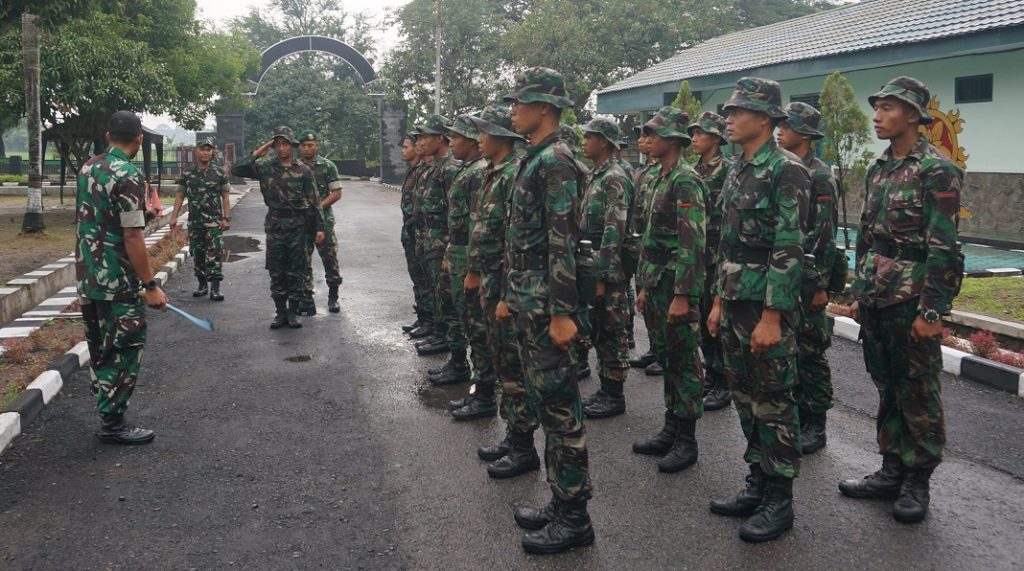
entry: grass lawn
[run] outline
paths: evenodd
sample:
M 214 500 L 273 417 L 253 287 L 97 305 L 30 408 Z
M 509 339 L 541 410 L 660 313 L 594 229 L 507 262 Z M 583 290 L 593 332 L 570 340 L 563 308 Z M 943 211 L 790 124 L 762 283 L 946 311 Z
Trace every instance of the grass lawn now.
M 70 254 L 74 250 L 75 238 L 75 211 L 74 198 L 65 197 L 64 206 L 59 205 L 58 197 L 44 197 L 44 218 L 47 228 L 44 234 L 21 236 L 21 230 L 26 200 L 24 196 L 0 196 L 0 260 L 0 284 Z
M 1003 278 L 965 278 L 960 295 L 954 300 L 954 309 L 982 314 L 1006 320 L 1024 322 L 1024 277 L 1007 277 Z

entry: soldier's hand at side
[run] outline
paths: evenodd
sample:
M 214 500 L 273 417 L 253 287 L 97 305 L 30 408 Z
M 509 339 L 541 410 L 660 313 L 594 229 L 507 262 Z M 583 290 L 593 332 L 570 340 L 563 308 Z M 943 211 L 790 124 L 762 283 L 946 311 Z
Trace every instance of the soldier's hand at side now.
M 859 302 L 854 301 L 850 306 L 850 316 L 855 322 L 859 323 Z
M 719 333 L 721 317 L 721 308 L 720 299 L 716 297 L 707 319 L 706 326 L 711 336 L 716 338 L 719 337 Z
M 914 321 L 912 325 L 911 336 L 915 341 L 920 342 L 933 338 L 942 334 L 942 330 L 943 324 L 941 319 L 930 325 L 920 314 Z
M 482 279 L 481 278 L 481 274 L 478 272 L 469 271 L 464 280 L 464 291 L 469 292 L 476 292 L 481 286 Z
M 178 224 L 177 219 L 176 217 L 171 217 L 168 223 L 171 230 L 174 230 L 178 228 Z
M 827 290 L 818 290 L 815 294 L 811 301 L 810 310 L 815 313 L 819 312 L 825 309 L 829 302 Z
M 442 260 L 441 268 L 442 272 L 450 273 L 450 265 L 447 259 L 443 259 L 445 260 Z
M 576 337 L 577 331 L 577 326 L 571 317 L 564 315 L 552 316 L 549 328 L 549 335 L 554 345 L 561 350 L 566 351 L 570 348 Z
M 596 283 L 595 294 L 596 299 L 602 299 L 605 297 L 606 285 L 604 281 L 599 281 Z
M 764 353 L 777 345 L 781 342 L 781 333 L 780 316 L 777 311 L 765 309 L 761 318 L 751 335 L 751 351 L 756 354 Z
M 325 241 L 326 235 L 324 231 L 317 231 L 315 239 L 316 244 L 321 244 Z
M 220 225 L 220 229 L 224 231 L 229 230 L 230 228 L 230 221 L 226 220 L 221 220 Z
M 677 323 L 683 320 L 689 312 L 689 305 L 688 298 L 684 295 L 675 295 L 669 307 L 667 319 L 669 323 Z
M 506 321 L 511 318 L 511 314 L 508 306 L 506 302 L 502 300 L 498 303 L 496 307 L 495 314 L 496 319 L 502 321 Z
M 145 302 L 149 307 L 163 311 L 166 311 L 167 299 L 166 295 L 160 287 L 157 287 L 150 290 L 143 290 L 143 297 Z
M 636 307 L 639 312 L 643 314 L 646 301 L 646 292 L 643 288 L 637 293 L 636 303 Z

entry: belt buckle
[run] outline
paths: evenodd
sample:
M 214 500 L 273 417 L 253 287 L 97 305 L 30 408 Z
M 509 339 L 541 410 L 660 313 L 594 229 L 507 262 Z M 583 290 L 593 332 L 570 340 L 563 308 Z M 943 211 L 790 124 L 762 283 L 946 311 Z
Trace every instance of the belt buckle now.
M 903 244 L 899 243 L 895 243 L 894 246 L 894 250 L 895 256 L 893 257 L 897 259 L 902 257 L 903 251 Z

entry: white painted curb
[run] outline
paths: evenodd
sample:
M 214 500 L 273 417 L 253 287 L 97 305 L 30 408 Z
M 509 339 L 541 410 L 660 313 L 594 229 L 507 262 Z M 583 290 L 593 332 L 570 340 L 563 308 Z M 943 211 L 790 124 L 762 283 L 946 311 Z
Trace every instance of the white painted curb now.
M 857 322 L 850 318 L 842 316 L 833 316 L 834 321 L 833 328 L 833 334 L 855 342 L 859 342 L 859 336 L 860 326 Z M 942 352 L 943 370 L 956 376 L 961 376 L 961 363 L 963 358 L 969 354 L 949 347 L 941 346 Z M 1018 389 L 1024 397 L 1024 387 Z
M 20 434 L 20 417 L 17 413 L 11 412 L 0 414 L 0 452 L 3 452 L 13 439 Z
M 86 366 L 90 359 L 90 355 L 87 341 L 82 341 L 69 350 L 68 353 L 76 355 L 78 358 L 80 367 Z
M 44 404 L 48 404 L 52 399 L 60 390 L 62 386 L 62 381 L 60 373 L 54 370 L 47 370 L 36 377 L 34 381 L 27 386 L 26 389 L 39 389 L 42 394 Z

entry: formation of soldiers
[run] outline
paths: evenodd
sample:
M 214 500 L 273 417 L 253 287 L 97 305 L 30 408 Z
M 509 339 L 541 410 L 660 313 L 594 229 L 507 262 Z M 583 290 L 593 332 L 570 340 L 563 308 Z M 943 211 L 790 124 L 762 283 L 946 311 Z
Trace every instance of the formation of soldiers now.
M 436 114 L 414 128 L 403 143 L 403 157 L 410 167 L 402 188 L 402 240 L 415 299 L 416 321 L 404 327 L 421 355 L 451 353 L 445 366 L 427 371 L 428 382 L 438 386 L 472 382 L 468 395 L 449 404 L 452 418 L 465 421 L 500 415 L 507 425 L 505 439 L 477 449 L 492 478 L 510 478 L 541 468 L 532 433 L 540 426 L 545 434 L 544 459 L 553 499 L 543 508 L 517 508 L 514 520 L 528 531 L 521 543 L 529 553 L 554 553 L 591 544 L 595 536 L 586 508 L 592 494 L 584 420 L 625 414 L 624 384 L 631 365 L 663 377 L 665 413 L 660 431 L 632 445 L 634 453 L 659 457 L 660 472 L 684 471 L 698 460 L 696 425 L 704 412 L 735 405 L 747 443 L 745 487 L 737 494 L 710 501 L 713 513 L 744 518 L 738 536 L 752 543 L 777 539 L 793 526 L 793 480 L 799 475 L 801 458 L 826 446 L 826 415 L 834 403 L 828 358 L 832 332 L 825 310 L 831 295 L 845 290 L 849 260 L 836 245 L 838 185 L 829 167 L 816 157 L 814 142 L 823 138 L 818 110 L 797 101 L 783 108 L 780 85 L 769 79 L 741 78 L 723 108 L 728 118 L 706 111 L 693 120 L 680 109 L 665 106 L 635 131 L 645 163 L 636 169 L 620 157 L 627 140 L 616 123 L 600 117 L 583 126 L 584 141 L 560 123 L 561 111 L 570 105 L 560 73 L 540 66 L 524 72 L 504 100 L 450 121 Z M 877 136 L 891 145 L 869 168 L 853 281 L 868 370 L 879 391 L 878 438 L 883 468 L 865 477 L 839 483 L 846 497 L 893 499 L 893 517 L 902 522 L 920 522 L 928 511 L 930 475 L 943 456 L 944 426 L 939 382 L 941 315 L 949 312 L 963 273 L 957 235 L 962 172 L 919 134 L 919 125 L 929 123 L 927 87 L 913 78 L 897 77 L 870 98 Z M 645 324 L 651 344 L 648 353 L 630 361 L 636 312 Z M 590 375 L 589 349 L 597 349 L 599 389 L 583 399 L 578 380 Z M 739 152 L 727 158 L 722 150 L 731 144 Z

